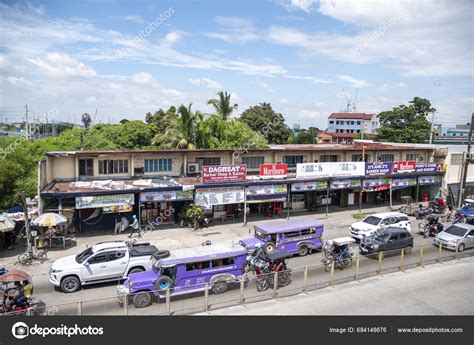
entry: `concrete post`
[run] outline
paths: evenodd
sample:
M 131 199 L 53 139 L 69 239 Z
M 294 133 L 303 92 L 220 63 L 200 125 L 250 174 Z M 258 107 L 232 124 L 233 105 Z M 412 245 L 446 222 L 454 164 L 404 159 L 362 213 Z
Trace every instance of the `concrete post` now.
M 334 259 L 331 264 L 330 279 L 330 286 L 333 287 L 334 287 L 333 284 L 334 269 L 335 264 Z
M 77 315 L 80 316 L 82 315 L 82 301 L 78 301 L 77 310 Z
M 424 247 L 422 246 L 420 247 L 419 256 L 419 266 L 423 268 L 424 268 L 424 263 L 423 259 L 424 251 Z
M 204 304 L 205 312 L 208 313 L 209 303 L 209 283 L 206 283 L 205 286 Z
M 166 291 L 166 307 L 167 315 L 169 316 L 171 315 L 170 300 L 170 291 L 169 287 Z
M 273 298 L 277 298 L 278 294 L 277 290 L 278 288 L 278 273 L 280 272 L 276 272 L 274 273 L 273 282 Z
M 240 278 L 240 304 L 243 305 L 244 305 L 244 291 L 245 285 L 244 278 Z
M 378 275 L 381 275 L 382 271 L 382 264 L 384 252 L 379 252 L 378 259 Z
M 359 271 L 360 263 L 360 255 L 357 255 L 356 260 L 356 269 L 355 273 L 354 280 L 358 280 Z
M 442 247 L 441 243 L 439 243 L 438 258 L 438 262 L 441 263 L 442 263 Z
M 401 250 L 400 261 L 400 270 L 401 272 L 405 272 L 404 267 L 404 249 Z

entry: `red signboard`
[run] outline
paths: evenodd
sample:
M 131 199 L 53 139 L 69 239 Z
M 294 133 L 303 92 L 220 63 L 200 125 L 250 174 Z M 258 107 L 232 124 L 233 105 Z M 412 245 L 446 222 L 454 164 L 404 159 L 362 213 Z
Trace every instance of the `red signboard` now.
M 264 164 L 260 165 L 260 177 L 264 177 L 262 178 L 269 177 L 267 178 L 276 177 L 286 177 L 288 172 L 288 165 L 286 164 Z
M 227 166 L 202 166 L 202 174 L 203 182 L 223 182 L 242 181 L 246 181 L 246 165 L 231 165 Z
M 397 161 L 399 162 L 394 162 L 393 172 L 396 173 L 408 173 L 415 172 L 416 170 L 416 161 Z

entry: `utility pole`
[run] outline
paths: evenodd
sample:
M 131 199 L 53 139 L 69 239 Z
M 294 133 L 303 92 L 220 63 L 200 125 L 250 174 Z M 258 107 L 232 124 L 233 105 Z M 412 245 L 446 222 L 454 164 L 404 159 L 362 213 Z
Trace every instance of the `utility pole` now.
M 471 119 L 469 135 L 468 140 L 467 151 L 465 155 L 464 156 L 463 164 L 463 168 L 460 187 L 459 191 L 458 204 L 458 208 L 462 207 L 462 202 L 464 198 L 465 192 L 465 188 L 467 177 L 468 170 L 469 166 L 470 163 L 474 163 L 473 155 L 471 153 L 472 138 L 474 129 L 474 113 L 471 114 Z
M 28 211 L 25 192 L 21 192 L 20 197 L 20 198 L 24 213 L 25 224 L 27 243 L 27 251 L 28 253 L 32 253 L 32 248 L 30 232 L 30 227 L 28 215 Z
M 434 123 L 435 117 L 435 112 L 433 111 L 432 115 L 431 124 L 430 137 L 429 144 L 432 144 L 433 138 Z
M 28 106 L 26 103 L 25 108 L 26 109 L 25 116 L 25 127 L 27 139 L 29 139 L 29 127 L 28 110 Z

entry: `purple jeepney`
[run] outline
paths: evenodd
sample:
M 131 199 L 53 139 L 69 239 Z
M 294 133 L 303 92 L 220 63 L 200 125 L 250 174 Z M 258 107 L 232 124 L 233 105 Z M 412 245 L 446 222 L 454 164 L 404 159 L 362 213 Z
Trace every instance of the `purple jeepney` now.
M 135 307 L 140 308 L 150 305 L 154 300 L 158 301 L 166 296 L 166 290 L 170 289 L 170 296 L 192 293 L 206 290 L 206 284 L 212 292 L 217 294 L 225 292 L 231 284 L 237 283 L 239 278 L 245 278 L 245 268 L 247 251 L 239 244 L 222 244 L 185 248 L 172 251 L 170 257 L 154 260 L 152 270 L 129 275 L 122 285 L 117 286 L 118 301 L 123 304 L 124 298 L 133 303 Z
M 248 252 L 252 252 L 257 244 L 261 245 L 267 253 L 283 250 L 291 254 L 298 254 L 302 256 L 306 255 L 311 251 L 322 247 L 321 237 L 324 230 L 323 224 L 318 220 L 307 218 L 301 219 L 266 223 L 254 226 L 254 237 L 239 242 L 246 248 Z

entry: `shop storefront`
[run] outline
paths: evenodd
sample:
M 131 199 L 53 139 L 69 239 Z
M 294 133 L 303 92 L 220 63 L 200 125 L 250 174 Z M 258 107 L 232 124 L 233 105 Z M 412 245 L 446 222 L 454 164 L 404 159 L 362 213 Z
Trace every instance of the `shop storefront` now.
M 115 222 L 118 214 L 123 218 L 125 217 L 130 223 L 133 213 L 136 213 L 135 204 L 135 194 L 117 194 L 113 195 L 80 196 L 75 198 L 75 211 L 73 221 L 79 232 L 95 230 L 110 230 L 114 228 Z
M 418 183 L 417 200 L 422 202 L 426 202 L 434 198 L 439 192 L 441 187 L 442 181 L 442 175 L 435 175 L 435 173 L 440 173 L 443 169 L 442 164 L 436 163 L 426 163 L 424 164 L 417 164 L 416 169 L 416 173 L 433 173 L 433 175 L 428 175 L 418 176 Z
M 189 203 L 193 200 L 193 190 L 184 191 L 160 191 L 144 192 L 140 193 L 140 218 L 141 224 L 169 223 L 171 222 L 178 223 L 178 216 L 181 210 Z
M 353 179 L 337 179 L 330 182 L 330 205 L 344 207 L 350 206 L 359 203 L 360 194 L 361 188 L 361 178 L 355 178 Z
M 324 180 L 319 181 L 303 182 L 295 182 L 291 184 L 291 210 L 304 210 L 311 211 L 322 205 L 326 205 L 331 200 L 327 198 L 327 193 L 328 181 Z
M 387 177 L 379 177 L 373 178 L 364 179 L 362 183 L 363 191 L 363 195 L 362 202 L 364 203 L 381 204 L 387 202 L 389 202 L 390 198 L 391 178 Z
M 402 201 L 404 197 L 411 197 L 415 201 L 416 195 L 417 177 L 393 177 L 391 183 L 392 192 L 392 196 L 393 200 L 398 201 Z
M 269 185 L 260 185 L 248 186 L 245 188 L 246 200 L 250 214 L 260 214 L 266 217 L 272 217 L 283 212 L 285 208 L 288 196 L 288 191 L 287 184 L 273 184 Z
M 241 215 L 243 211 L 244 196 L 244 188 L 240 185 L 235 187 L 225 187 L 215 188 L 197 189 L 195 193 L 195 203 L 196 205 L 204 208 L 206 216 L 212 219 L 222 219 L 231 218 L 233 219 Z

